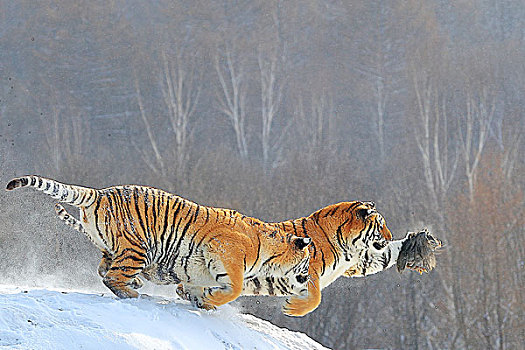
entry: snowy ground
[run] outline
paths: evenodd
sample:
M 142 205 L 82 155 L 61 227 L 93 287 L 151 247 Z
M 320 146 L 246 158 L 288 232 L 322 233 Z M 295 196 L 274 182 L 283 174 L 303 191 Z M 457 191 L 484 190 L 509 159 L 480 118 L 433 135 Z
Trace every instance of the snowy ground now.
M 249 315 L 239 314 L 233 307 L 226 305 L 214 313 L 195 309 L 186 302 L 158 297 L 152 297 L 148 299 L 120 300 L 108 295 L 92 294 L 46 290 L 29 290 L 11 286 L 0 285 L 0 349 L 109 349 L 113 350 L 126 349 L 287 349 L 326 349 L 303 334 L 279 328 L 268 322 Z

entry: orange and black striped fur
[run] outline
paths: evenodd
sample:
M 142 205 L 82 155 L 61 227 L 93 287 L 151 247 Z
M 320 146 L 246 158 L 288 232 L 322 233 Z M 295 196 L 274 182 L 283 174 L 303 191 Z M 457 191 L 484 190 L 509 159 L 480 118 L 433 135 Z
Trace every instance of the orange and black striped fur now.
M 25 176 L 9 181 L 7 190 L 28 186 L 35 188 L 57 199 L 80 209 L 80 220 L 74 218 L 60 204 L 56 205 L 57 215 L 69 225 L 83 233 L 104 253 L 98 271 L 107 287 L 118 297 L 131 298 L 139 296 L 135 289 L 143 286 L 139 276 L 158 284 L 179 284 L 184 295 L 200 308 L 212 309 L 236 299 L 241 293 L 246 294 L 250 293 L 299 296 L 307 292 L 310 238 L 305 235 L 297 236 L 285 226 L 270 224 L 243 215 L 234 210 L 202 206 L 180 197 L 155 188 L 131 185 L 97 189 L 64 184 L 37 176 Z
M 302 316 L 316 309 L 321 301 L 321 290 L 330 284 L 341 275 L 348 276 L 365 276 L 376 273 L 395 265 L 403 241 L 391 241 L 392 236 L 382 216 L 377 211 L 373 202 L 352 201 L 330 205 L 315 212 L 310 216 L 276 224 L 285 233 L 311 238 L 308 293 L 289 298 L 283 308 L 286 314 L 296 316 Z

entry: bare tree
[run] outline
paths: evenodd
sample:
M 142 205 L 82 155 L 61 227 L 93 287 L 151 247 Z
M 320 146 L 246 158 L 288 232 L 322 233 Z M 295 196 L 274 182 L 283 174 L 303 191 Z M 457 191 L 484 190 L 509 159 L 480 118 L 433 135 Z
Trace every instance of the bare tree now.
M 196 70 L 196 64 L 189 55 L 184 55 L 183 50 L 179 50 L 169 58 L 165 51 L 162 51 L 159 83 L 166 111 L 167 123 L 170 127 L 168 139 L 173 142 L 173 146 L 165 147 L 163 152 L 158 144 L 161 137 L 165 133 L 158 129 L 154 130 L 144 103 L 139 81 L 135 73 L 134 80 L 135 94 L 142 122 L 147 136 L 149 146 L 153 152 L 153 157 L 141 147 L 135 143 L 135 147 L 141 156 L 143 161 L 154 174 L 167 183 L 168 188 L 172 186 L 170 176 L 173 175 L 182 180 L 186 171 L 190 153 L 191 122 L 199 99 L 201 87 Z
M 168 118 L 172 128 L 175 138 L 175 173 L 180 176 L 184 173 L 189 157 L 188 140 L 189 142 L 189 122 L 194 113 L 199 99 L 201 87 L 199 84 L 194 59 L 194 57 L 183 56 L 183 50 L 179 48 L 169 61 L 165 51 L 162 52 L 163 74 L 161 81 L 161 89 L 165 104 L 168 110 Z
M 151 160 L 149 155 L 140 147 L 135 143 L 134 144 L 135 148 L 140 154 L 143 160 L 148 167 L 158 176 L 162 178 L 166 178 L 166 168 L 163 156 L 160 152 L 157 143 L 156 138 L 153 133 L 144 105 L 142 98 L 142 94 L 140 88 L 139 82 L 135 73 L 134 76 L 134 83 L 137 100 L 141 118 L 144 124 L 148 138 L 150 144 L 155 156 L 154 161 Z
M 334 132 L 334 118 L 335 112 L 333 98 L 333 93 L 326 91 L 319 91 L 313 87 L 308 93 L 304 93 L 299 96 L 294 106 L 294 122 L 295 128 L 302 140 L 304 146 L 302 153 L 317 167 L 316 172 L 320 174 L 320 165 L 316 160 L 326 159 L 323 153 L 332 148 L 335 139 Z
M 450 123 L 448 119 L 448 115 L 446 103 L 446 97 L 439 91 L 432 77 L 427 75 L 421 71 L 420 72 L 412 71 L 413 84 L 417 105 L 417 117 L 413 126 L 415 139 L 423 164 L 424 177 L 426 186 L 432 198 L 433 210 L 439 211 L 442 207 L 442 203 L 455 176 L 458 162 L 459 155 L 457 151 L 452 155 L 448 154 L 450 149 L 456 149 L 456 147 L 450 145 L 449 131 Z
M 48 92 L 48 96 L 39 108 L 39 118 L 40 118 L 47 148 L 49 159 L 53 159 L 54 170 L 58 173 L 76 165 L 74 160 L 81 159 L 86 148 L 86 145 L 89 139 L 90 129 L 89 125 L 79 109 L 75 107 L 75 104 L 71 96 L 58 96 L 59 92 L 42 77 L 42 85 L 46 87 Z
M 452 123 L 448 119 L 446 92 L 439 90 L 438 85 L 428 69 L 423 67 L 416 68 L 414 63 L 411 68 L 411 75 L 416 104 L 415 120 L 413 124 L 414 137 L 421 157 L 425 184 L 430 197 L 431 211 L 436 215 L 439 232 L 446 241 L 453 237 L 448 237 L 444 212 L 446 208 L 445 203 L 446 197 L 456 173 L 459 155 L 453 140 L 449 136 L 449 128 Z M 448 270 L 440 280 L 444 290 L 449 296 L 450 309 L 454 310 L 454 316 L 457 325 L 452 347 L 460 336 L 465 345 L 467 341 L 467 329 L 458 268 L 452 260 L 450 254 L 445 255 L 446 262 L 444 270 Z M 455 153 L 450 154 L 451 148 Z M 452 282 L 448 277 L 452 277 Z
M 473 93 L 469 87 L 467 92 L 466 111 L 459 120 L 458 131 L 465 169 L 468 184 L 470 201 L 473 202 L 474 188 L 477 168 L 478 168 L 482 153 L 488 139 L 490 126 L 492 120 L 494 116 L 496 105 L 495 97 L 490 94 L 487 87 L 482 87 L 479 94 Z
M 386 154 L 385 145 L 388 134 L 386 129 L 388 120 L 395 112 L 395 98 L 400 89 L 399 78 L 401 71 L 402 43 L 399 37 L 397 23 L 392 20 L 396 6 L 392 3 L 378 1 L 368 3 L 363 10 L 363 17 L 358 19 L 359 25 L 355 30 L 363 32 L 363 36 L 369 37 L 369 40 L 352 42 L 358 55 L 351 63 L 351 68 L 359 74 L 362 78 L 363 99 L 367 101 L 367 110 L 372 120 L 372 131 L 376 137 L 379 148 L 380 164 L 384 163 Z
M 258 63 L 260 74 L 261 96 L 261 108 L 262 130 L 261 138 L 263 158 L 264 163 L 267 168 L 279 162 L 282 150 L 283 143 L 283 139 L 291 122 L 288 122 L 286 126 L 277 131 L 274 127 L 274 120 L 278 112 L 282 100 L 284 83 L 283 78 L 283 73 L 280 58 L 274 49 L 271 55 L 267 56 L 260 50 L 258 57 Z
M 245 130 L 246 100 L 247 86 L 243 63 L 239 60 L 240 55 L 235 52 L 233 48 L 227 47 L 222 54 L 218 52 L 215 59 L 215 69 L 218 75 L 221 89 L 217 93 L 217 99 L 220 111 L 228 117 L 234 130 L 236 137 L 237 148 L 241 158 L 246 159 L 248 155 L 248 149 Z

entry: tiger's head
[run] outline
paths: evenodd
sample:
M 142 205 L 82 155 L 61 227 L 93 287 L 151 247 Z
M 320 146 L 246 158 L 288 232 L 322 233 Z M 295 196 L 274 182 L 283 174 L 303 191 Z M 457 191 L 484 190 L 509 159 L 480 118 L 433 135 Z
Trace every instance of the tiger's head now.
M 355 215 L 357 220 L 354 221 L 354 230 L 364 231 L 368 230 L 369 232 L 371 229 L 372 236 L 373 241 L 387 240 L 386 241 L 392 240 L 392 235 L 390 231 L 386 225 L 386 223 L 383 217 L 376 209 L 374 202 L 368 201 L 370 202 L 359 202 L 355 210 Z
M 309 270 L 310 254 L 309 247 L 312 241 L 310 237 L 302 237 L 291 234 L 277 234 L 270 238 L 271 242 L 269 246 L 271 251 L 266 259 L 263 263 L 263 267 L 267 272 L 271 281 L 267 283 L 273 283 L 275 288 L 280 290 L 281 293 L 285 295 L 290 294 L 300 295 L 307 292 L 307 286 L 309 279 Z
M 333 244 L 338 244 L 343 250 L 347 251 L 358 244 L 373 245 L 376 249 L 380 249 L 385 246 L 387 241 L 392 240 L 392 235 L 382 215 L 377 211 L 374 202 L 351 201 L 353 202 L 344 202 L 328 206 L 311 215 L 317 223 L 329 234 Z

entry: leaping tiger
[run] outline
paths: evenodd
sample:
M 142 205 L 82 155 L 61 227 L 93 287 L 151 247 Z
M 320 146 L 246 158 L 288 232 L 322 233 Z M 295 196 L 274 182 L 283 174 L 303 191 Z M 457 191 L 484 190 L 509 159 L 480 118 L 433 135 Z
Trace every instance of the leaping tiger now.
M 373 202 L 352 201 L 329 205 L 305 217 L 276 224 L 286 233 L 311 238 L 308 292 L 304 294 L 293 296 L 286 300 L 283 310 L 289 316 L 304 316 L 317 308 L 321 301 L 321 291 L 333 282 L 340 276 L 353 277 L 366 276 L 386 270 L 398 263 L 398 270 L 406 267 L 420 271 L 431 269 L 435 261 L 426 262 L 429 256 L 418 257 L 416 252 L 409 249 L 417 250 L 421 245 L 419 241 L 416 247 L 403 250 L 405 242 L 415 243 L 411 240 L 416 234 L 408 233 L 406 237 L 400 240 L 392 240 L 392 235 L 381 214 L 377 211 Z M 431 242 L 429 249 L 440 246 L 441 242 L 436 239 L 435 244 Z M 247 290 L 250 285 L 253 293 L 258 289 L 252 282 L 248 282 Z M 417 233 L 419 239 L 434 239 L 434 236 L 421 236 Z M 400 254 L 404 255 L 402 261 L 397 262 Z
M 135 289 L 143 286 L 139 276 L 158 284 L 181 284 L 189 299 L 198 307 L 211 309 L 234 300 L 244 291 L 248 293 L 300 296 L 307 293 L 308 273 L 310 256 L 308 247 L 312 240 L 305 235 L 297 236 L 284 225 L 265 223 L 257 219 L 245 216 L 234 210 L 202 206 L 180 197 L 152 187 L 130 185 L 96 189 L 64 184 L 41 176 L 30 175 L 11 180 L 7 185 L 6 190 L 29 186 L 41 191 L 60 201 L 80 208 L 80 220 L 74 218 L 59 203 L 55 207 L 59 217 L 69 225 L 86 235 L 103 254 L 98 271 L 105 285 L 119 298 L 136 298 L 139 294 Z

